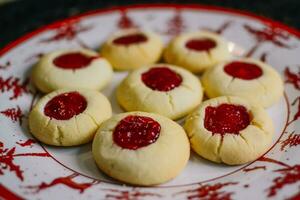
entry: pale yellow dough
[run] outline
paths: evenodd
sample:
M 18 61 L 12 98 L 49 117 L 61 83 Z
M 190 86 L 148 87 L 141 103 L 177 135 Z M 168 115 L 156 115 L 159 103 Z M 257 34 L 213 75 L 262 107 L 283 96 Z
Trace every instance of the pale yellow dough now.
M 166 62 L 172 64 L 184 67 L 192 72 L 197 73 L 202 72 L 207 69 L 217 64 L 230 58 L 230 53 L 228 47 L 227 41 L 226 41 L 217 34 L 211 32 L 203 31 L 198 31 L 196 32 L 186 33 L 178 36 L 173 39 L 166 48 L 164 52 L 164 58 Z M 203 38 L 211 39 L 216 42 L 216 46 L 207 52 L 208 51 L 198 51 L 190 49 L 185 46 L 188 41 L 192 39 L 201 39 Z
M 222 96 L 205 101 L 191 114 L 187 118 L 184 127 L 189 137 L 192 149 L 198 154 L 203 157 L 214 162 L 223 163 L 230 165 L 237 165 L 246 163 L 257 159 L 267 151 L 271 144 L 274 131 L 272 120 L 261 106 L 255 106 L 251 105 L 246 101 L 238 97 L 228 96 Z M 223 138 L 223 141 L 220 134 L 216 133 L 213 134 L 204 127 L 205 110 L 207 106 L 217 106 L 224 103 L 227 103 L 237 105 L 241 105 L 247 108 L 247 109 L 250 114 L 251 122 L 245 129 L 241 130 L 239 135 L 226 133 Z
M 128 75 L 121 83 L 117 89 L 117 99 L 120 104 L 125 110 L 130 111 L 140 111 L 151 112 L 159 114 L 167 117 L 171 119 L 177 119 L 182 117 L 186 115 L 190 112 L 197 106 L 201 103 L 203 95 L 202 87 L 200 82 L 197 77 L 188 71 L 179 67 L 174 66 L 166 64 L 156 64 L 149 67 L 145 67 L 135 70 Z M 154 67 L 166 67 L 174 71 L 182 77 L 182 84 L 167 92 L 154 90 L 145 85 L 141 78 L 141 75 L 149 70 Z
M 89 142 L 93 139 L 95 133 L 101 123 L 105 120 L 111 117 L 112 113 L 111 107 L 110 103 L 106 97 L 99 92 L 92 90 L 74 89 L 76 90 L 66 89 L 60 89 L 48 94 L 40 99 L 34 107 L 29 116 L 29 127 L 32 134 L 40 141 L 46 144 L 58 146 L 71 146 L 83 144 Z M 87 106 L 85 110 L 81 113 L 75 116 L 68 120 L 59 120 L 52 118 L 52 119 L 44 114 L 44 107 L 51 99 L 60 94 L 72 91 L 76 91 L 80 93 L 87 101 Z
M 99 168 L 108 175 L 116 179 L 127 183 L 146 186 L 159 184 L 168 181 L 178 175 L 184 168 L 188 161 L 190 153 L 190 145 L 187 137 L 182 127 L 175 122 L 169 119 L 159 115 L 142 112 L 130 112 L 116 115 L 111 118 L 102 124 L 96 134 L 93 143 L 92 150 L 94 158 Z M 156 142 L 144 147 L 139 148 L 135 150 L 125 149 L 116 144 L 113 140 L 113 132 L 119 121 L 129 115 L 133 115 L 150 117 L 159 123 L 161 127 L 160 134 Z
M 163 44 L 160 36 L 152 32 L 143 31 L 135 29 L 128 29 L 130 30 L 125 30 L 118 32 L 114 34 L 110 37 L 108 39 L 103 45 L 100 51 L 103 56 L 108 59 L 113 66 L 114 69 L 119 70 L 130 70 L 138 68 L 142 66 L 151 64 L 156 62 L 160 59 L 162 52 L 163 48 Z M 138 33 L 142 33 L 147 37 L 147 41 L 135 44 L 127 45 L 119 45 L 113 43 L 114 39 L 128 35 L 135 34 Z
M 213 97 L 230 95 L 243 97 L 255 105 L 258 104 L 267 107 L 271 106 L 277 102 L 282 97 L 284 88 L 283 87 L 283 82 L 278 72 L 271 67 L 267 64 L 257 60 L 248 58 L 237 60 L 239 61 L 256 64 L 261 68 L 263 72 L 262 76 L 255 79 L 249 80 L 244 80 L 239 78 L 235 78 L 226 73 L 224 70 L 225 65 L 231 62 L 227 62 L 210 69 L 205 72 L 202 78 L 202 83 L 206 94 L 209 98 L 213 98 Z
M 91 62 L 89 66 L 75 70 L 59 68 L 54 65 L 53 60 L 57 57 L 64 54 L 74 52 L 79 52 L 85 55 L 90 56 L 99 56 L 99 54 L 91 50 L 85 49 L 79 48 L 81 49 L 67 49 L 54 51 L 43 56 L 40 60 L 34 67 L 32 73 L 32 79 L 37 88 L 44 93 L 48 93 L 58 89 L 67 88 L 75 88 L 92 89 L 99 90 L 105 87 L 109 83 L 112 78 L 113 73 L 112 68 L 110 64 L 105 58 L 101 57 L 95 59 Z

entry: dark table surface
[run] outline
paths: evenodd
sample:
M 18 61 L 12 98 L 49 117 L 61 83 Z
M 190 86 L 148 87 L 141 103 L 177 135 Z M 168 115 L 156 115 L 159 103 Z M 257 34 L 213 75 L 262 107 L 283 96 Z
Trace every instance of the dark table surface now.
M 44 25 L 55 21 L 61 19 L 91 10 L 121 5 L 139 4 L 148 3 L 167 3 L 190 4 L 201 4 L 221 6 L 231 8 L 252 12 L 258 15 L 268 17 L 286 24 L 300 30 L 300 0 L 172 0 L 174 1 L 166 0 L 165 1 L 159 0 L 138 0 L 140 1 L 126 0 L 121 1 L 113 0 L 107 0 L 103 1 L 99 0 L 20 0 L 15 2 L 5 4 L 0 6 L 0 48 L 4 47 L 5 45 L 23 35 Z

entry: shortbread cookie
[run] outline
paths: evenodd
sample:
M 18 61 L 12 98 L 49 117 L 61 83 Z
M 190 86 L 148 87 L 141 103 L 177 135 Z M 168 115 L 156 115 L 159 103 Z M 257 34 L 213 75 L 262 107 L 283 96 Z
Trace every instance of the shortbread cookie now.
M 128 183 L 140 185 L 153 185 L 163 183 L 173 178 L 179 174 L 188 162 L 190 151 L 190 146 L 186 135 L 182 127 L 175 122 L 165 117 L 159 115 L 142 112 L 130 112 L 116 115 L 111 118 L 102 124 L 96 134 L 93 143 L 92 150 L 94 158 L 99 168 L 108 175 L 118 180 Z
M 158 35 L 154 33 L 150 32 L 143 31 L 135 29 L 128 30 L 124 30 L 112 35 L 104 44 L 101 49 L 101 54 L 110 61 L 114 69 L 121 70 L 130 70 L 138 68 L 142 66 L 151 64 L 157 62 L 161 56 L 163 45 L 162 41 Z
M 92 140 L 95 133 L 101 123 L 105 120 L 111 117 L 112 112 L 110 104 L 106 97 L 99 92 L 92 90 L 77 89 L 77 90 L 62 89 L 53 92 L 40 99 L 34 107 L 29 116 L 29 127 L 32 134 L 39 140 L 44 143 L 57 146 L 70 146 L 83 144 Z
M 156 64 L 149 67 L 143 67 L 132 72 L 122 81 L 117 90 L 117 97 L 118 101 L 123 108 L 128 111 L 136 111 L 136 110 L 160 114 L 172 119 L 177 119 L 184 116 L 194 109 L 201 102 L 203 94 L 201 84 L 197 77 L 188 71 L 178 67 L 166 64 Z
M 73 49 L 71 50 L 58 50 L 44 55 L 33 69 L 32 75 L 32 79 L 37 88 L 43 92 L 47 93 L 58 89 L 67 88 L 75 88 L 92 89 L 99 90 L 106 86 L 110 81 L 112 77 L 113 73 L 112 68 L 110 64 L 105 58 L 101 57 L 95 52 L 90 50 L 84 49 Z
M 272 121 L 265 110 L 260 105 L 254 106 L 252 105 L 242 98 L 230 96 L 222 96 L 205 101 L 191 114 L 187 118 L 184 127 L 189 137 L 192 149 L 201 156 L 214 162 L 221 163 L 225 163 L 229 165 L 234 165 L 243 164 L 255 160 L 268 150 L 271 144 L 274 130 Z
M 180 35 L 172 40 L 169 44 L 165 50 L 164 54 L 164 58 L 167 63 L 173 64 L 184 67 L 192 72 L 197 73 L 204 71 L 204 70 L 230 58 L 230 55 L 228 47 L 227 42 L 218 35 L 214 33 L 202 31 L 187 33 Z
M 260 61 L 247 58 L 249 59 L 243 59 L 227 62 L 210 69 L 205 72 L 202 78 L 202 82 L 206 95 L 211 98 L 219 96 L 230 95 L 243 97 L 249 101 L 253 104 L 260 104 L 264 107 L 268 107 L 272 105 L 278 101 L 283 94 L 283 82 L 280 76 L 277 71 L 267 64 Z

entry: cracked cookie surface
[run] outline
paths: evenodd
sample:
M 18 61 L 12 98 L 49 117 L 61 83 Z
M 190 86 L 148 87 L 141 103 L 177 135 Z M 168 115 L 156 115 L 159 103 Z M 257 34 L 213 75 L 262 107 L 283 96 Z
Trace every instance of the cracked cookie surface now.
M 163 48 L 163 44 L 160 36 L 154 33 L 135 29 L 130 29 L 117 32 L 107 39 L 107 40 L 102 46 L 100 51 L 103 56 L 108 59 L 111 64 L 112 64 L 114 69 L 119 70 L 129 70 L 136 69 L 145 65 L 148 65 L 156 62 L 160 59 Z
M 175 122 L 165 117 L 156 114 L 141 112 L 129 112 L 116 115 L 101 124 L 94 138 L 92 150 L 94 158 L 99 168 L 108 175 L 118 180 L 128 183 L 147 186 L 159 184 L 168 181 L 178 175 L 188 162 L 190 154 L 190 145 L 187 137 L 182 127 Z
M 187 118 L 184 127 L 188 135 L 192 148 L 196 153 L 205 158 L 214 162 L 223 163 L 230 165 L 235 165 L 247 163 L 256 159 L 268 150 L 271 144 L 274 131 L 272 120 L 261 106 L 254 106 L 250 104 L 245 100 L 241 98 L 232 96 L 222 96 L 205 101 L 191 114 Z M 219 118 L 223 116 L 223 120 Z
M 204 74 L 201 80 L 206 94 L 209 98 L 213 98 L 219 96 L 223 96 L 230 95 L 243 97 L 249 101 L 253 104 L 258 104 L 264 107 L 269 107 L 276 103 L 283 95 L 283 82 L 280 76 L 277 71 L 267 64 L 257 60 L 246 58 L 248 59 L 243 59 L 231 61 L 219 65 L 207 70 Z
M 112 68 L 110 64 L 106 59 L 102 57 L 97 53 L 91 50 L 85 49 L 79 48 L 81 49 L 67 49 L 54 51 L 43 56 L 36 65 L 33 69 L 32 74 L 32 79 L 37 88 L 44 93 L 48 93 L 58 89 L 67 88 L 77 88 L 92 89 L 99 90 L 105 87 L 110 81 L 112 77 L 113 73 Z
M 128 111 L 135 111 L 137 110 L 156 113 L 173 119 L 177 119 L 186 115 L 194 109 L 202 100 L 203 93 L 201 84 L 198 78 L 188 71 L 179 67 L 174 66 L 167 64 L 155 64 L 148 67 L 144 67 L 133 71 L 123 80 L 117 89 L 116 97 L 118 101 L 123 108 Z
M 32 134 L 39 140 L 44 143 L 57 146 L 72 146 L 86 143 L 92 140 L 97 129 L 102 122 L 110 117 L 112 113 L 110 104 L 106 97 L 99 92 L 91 90 L 75 89 L 76 90 L 66 89 L 60 89 L 48 94 L 40 99 L 36 104 L 30 113 L 29 118 L 29 127 Z
M 166 62 L 172 64 L 184 67 L 185 68 L 192 72 L 197 73 L 201 72 L 217 64 L 230 58 L 230 55 L 228 47 L 227 42 L 223 39 L 217 34 L 205 31 L 197 31 L 199 32 L 194 32 L 182 34 L 176 37 L 169 43 L 164 52 L 164 58 Z

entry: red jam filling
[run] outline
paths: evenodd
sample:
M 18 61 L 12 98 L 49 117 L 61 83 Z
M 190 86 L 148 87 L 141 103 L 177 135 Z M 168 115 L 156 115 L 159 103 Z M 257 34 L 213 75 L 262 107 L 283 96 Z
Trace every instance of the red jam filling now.
M 214 40 L 206 38 L 201 38 L 199 39 L 192 39 L 186 42 L 185 46 L 190 49 L 197 51 L 208 51 L 213 48 L 215 48 L 217 44 L 216 43 Z
M 206 107 L 205 111 L 204 126 L 205 128 L 213 133 L 215 133 L 223 135 L 227 133 L 232 134 L 239 134 L 239 130 L 240 131 L 246 128 L 250 123 L 250 118 L 249 114 L 244 106 L 239 105 L 227 104 L 221 104 L 220 106 L 214 107 L 210 106 Z
M 132 116 L 130 115 L 121 120 L 116 127 L 113 133 L 113 139 L 116 144 L 123 148 L 128 149 L 135 150 L 142 147 L 149 145 L 155 142 L 158 138 L 160 134 L 161 127 L 159 123 L 149 117 L 139 116 Z
M 56 96 L 49 101 L 46 105 L 44 109 L 44 114 L 49 117 L 52 118 L 59 120 L 67 120 L 78 114 L 82 113 L 86 108 L 87 106 L 87 102 L 85 98 L 80 94 L 77 92 L 67 92 L 69 93 L 64 93 Z
M 140 33 L 135 33 L 137 34 L 132 34 L 119 37 L 113 40 L 114 45 L 115 44 L 122 45 L 129 45 L 133 44 L 140 43 L 147 41 L 147 37 L 145 35 Z
M 235 61 L 228 64 L 224 67 L 224 71 L 229 75 L 235 78 L 238 78 L 246 80 L 250 80 L 258 78 L 263 74 L 262 70 L 258 65 L 251 63 Z
M 88 56 L 83 54 L 79 52 L 71 52 L 73 53 L 69 53 L 63 54 L 57 57 L 53 60 L 54 65 L 60 68 L 67 69 L 74 69 L 72 70 L 83 68 L 88 66 L 91 62 L 93 60 L 99 57 L 97 56 Z
M 165 91 L 169 91 L 177 87 L 181 84 L 182 80 L 182 77 L 178 74 L 172 70 L 166 67 L 154 67 L 156 68 L 152 68 L 146 72 L 142 74 L 141 78 L 145 85 L 154 90 L 162 91 L 167 92 Z

